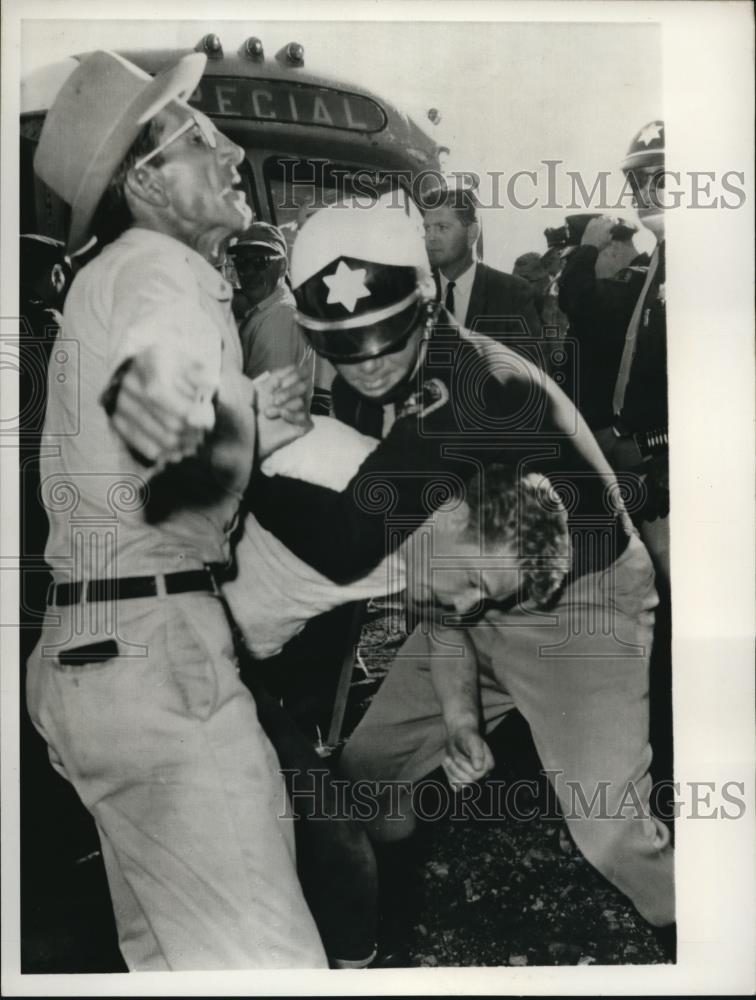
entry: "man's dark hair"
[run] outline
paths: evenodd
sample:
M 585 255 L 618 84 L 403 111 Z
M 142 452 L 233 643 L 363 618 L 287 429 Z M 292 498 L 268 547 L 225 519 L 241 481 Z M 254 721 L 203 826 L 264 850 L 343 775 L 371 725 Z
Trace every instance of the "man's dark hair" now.
M 466 540 L 481 542 L 484 553 L 510 544 L 516 549 L 521 577 L 520 585 L 539 606 L 547 603 L 561 585 L 571 566 L 571 547 L 566 510 L 548 478 L 536 473 L 521 474 L 516 469 L 492 463 L 468 482 L 465 499 L 470 509 L 469 521 L 464 533 Z
M 93 218 L 91 229 L 101 247 L 113 241 L 131 226 L 134 220 L 126 199 L 125 190 L 126 177 L 129 170 L 139 159 L 152 151 L 159 143 L 159 135 L 154 119 L 144 125 L 121 162 L 99 202 Z M 151 162 L 157 167 L 163 164 L 162 154 L 158 154 Z
M 423 207 L 426 210 L 444 207 L 448 207 L 456 212 L 461 223 L 467 227 L 478 221 L 478 202 L 474 192 L 469 189 L 453 187 L 455 188 L 447 188 L 442 192 L 437 191 L 426 197 Z

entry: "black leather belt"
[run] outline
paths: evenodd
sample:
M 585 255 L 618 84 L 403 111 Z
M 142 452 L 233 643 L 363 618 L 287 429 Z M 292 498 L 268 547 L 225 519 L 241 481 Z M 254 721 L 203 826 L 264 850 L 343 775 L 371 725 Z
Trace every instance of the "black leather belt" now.
M 219 594 L 219 580 L 222 574 L 222 567 L 208 566 L 201 569 L 175 572 L 156 576 L 141 576 L 95 580 L 51 585 L 48 595 L 48 605 L 59 607 L 80 603 L 83 599 L 86 603 L 155 597 L 162 593 L 172 595 L 188 592 L 208 591 Z

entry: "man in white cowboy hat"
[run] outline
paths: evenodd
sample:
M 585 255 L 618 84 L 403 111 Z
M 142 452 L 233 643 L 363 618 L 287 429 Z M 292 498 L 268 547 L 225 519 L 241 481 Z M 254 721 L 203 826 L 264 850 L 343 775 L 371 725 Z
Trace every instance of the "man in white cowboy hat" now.
M 53 578 L 41 640 L 28 662 L 27 697 L 31 718 L 48 743 L 52 763 L 72 784 L 97 823 L 124 959 L 131 970 L 205 969 L 326 966 L 322 944 L 297 879 L 292 831 L 277 757 L 259 725 L 253 699 L 238 677 L 231 635 L 213 570 L 228 559 L 229 540 L 255 449 L 264 456 L 274 427 L 279 441 L 305 430 L 304 382 L 294 368 L 270 375 L 265 413 L 254 413 L 254 387 L 241 373 L 241 350 L 231 311 L 231 287 L 212 266 L 227 239 L 249 226 L 250 211 L 237 185 L 243 151 L 183 101 L 199 82 L 206 58 L 194 53 L 153 79 L 116 55 L 99 51 L 78 64 L 49 111 L 35 160 L 37 175 L 71 206 L 70 253 L 95 233 L 106 246 L 75 278 L 64 310 L 63 333 L 78 343 L 73 372 L 63 383 L 50 377 L 42 492 L 51 525 L 46 554 Z

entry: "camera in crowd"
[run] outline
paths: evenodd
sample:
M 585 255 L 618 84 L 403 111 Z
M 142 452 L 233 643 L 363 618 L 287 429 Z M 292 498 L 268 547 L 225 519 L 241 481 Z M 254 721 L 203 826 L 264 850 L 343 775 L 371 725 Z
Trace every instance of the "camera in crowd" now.
M 544 232 L 548 249 L 563 249 L 579 246 L 584 232 L 589 222 L 594 219 L 600 217 L 600 213 L 581 213 L 566 216 L 564 225 L 557 227 L 547 228 Z M 618 217 L 611 231 L 612 239 L 621 240 L 626 240 L 632 237 L 637 231 L 637 227 Z

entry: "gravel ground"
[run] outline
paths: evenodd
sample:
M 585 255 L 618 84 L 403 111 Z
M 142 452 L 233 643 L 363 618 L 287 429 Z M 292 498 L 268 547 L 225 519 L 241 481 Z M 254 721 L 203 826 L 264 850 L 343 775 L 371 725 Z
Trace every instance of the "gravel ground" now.
M 646 964 L 672 961 L 672 955 L 624 897 L 598 874 L 575 849 L 563 824 L 536 820 L 523 824 L 439 823 L 429 832 L 416 868 L 407 914 L 409 919 L 401 940 L 383 959 L 390 966 L 509 966 Z

